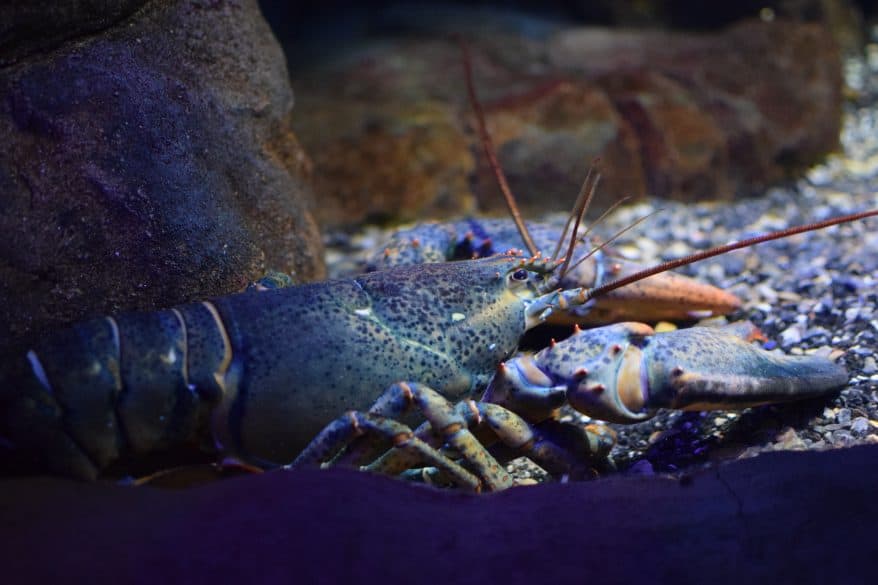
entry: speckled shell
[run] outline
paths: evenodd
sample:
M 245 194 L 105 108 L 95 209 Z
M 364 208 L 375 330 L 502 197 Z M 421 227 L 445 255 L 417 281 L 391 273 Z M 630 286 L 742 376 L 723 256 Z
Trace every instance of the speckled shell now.
M 425 383 L 452 399 L 466 396 L 490 377 L 497 363 L 514 352 L 525 325 L 523 301 L 507 289 L 507 273 L 519 265 L 521 258 L 502 256 L 448 264 L 408 266 L 343 280 L 221 298 L 214 301 L 231 340 L 234 357 L 228 380 L 238 391 L 228 414 L 228 425 L 234 445 L 227 445 L 248 458 L 287 463 L 327 423 L 349 409 L 366 409 L 394 381 L 417 381 Z

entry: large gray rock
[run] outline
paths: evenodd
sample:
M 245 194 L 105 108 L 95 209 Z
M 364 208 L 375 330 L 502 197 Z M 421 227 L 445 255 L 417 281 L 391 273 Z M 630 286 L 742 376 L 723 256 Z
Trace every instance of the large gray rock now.
M 214 1 L 158 0 L 149 2 L 88 2 L 0 7 L 0 142 L 0 232 L 0 346 L 37 334 L 63 322 L 124 309 L 151 308 L 236 291 L 269 268 L 292 271 L 305 280 L 323 276 L 321 244 L 309 211 L 308 161 L 290 128 L 293 98 L 282 54 L 253 0 Z

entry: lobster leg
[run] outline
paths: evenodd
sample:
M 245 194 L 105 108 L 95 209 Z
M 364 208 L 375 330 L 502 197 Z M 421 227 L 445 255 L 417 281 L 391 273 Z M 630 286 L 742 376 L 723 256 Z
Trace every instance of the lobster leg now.
M 409 450 L 418 455 L 420 461 L 435 466 L 451 476 L 455 483 L 470 485 L 472 475 L 413 434 L 410 429 L 392 420 L 414 407 L 419 409 L 435 429 L 439 429 L 442 439 L 451 446 L 475 469 L 476 473 L 492 491 L 511 486 L 511 479 L 506 472 L 468 430 L 464 418 L 457 414 L 449 402 L 437 392 L 424 385 L 400 383 L 392 386 L 380 397 L 369 413 L 351 412 L 328 425 L 293 462 L 292 467 L 296 467 L 330 460 L 335 453 L 365 431 L 369 431 L 392 440 L 395 449 Z
M 440 453 L 413 435 L 409 427 L 391 419 L 372 414 L 352 411 L 328 424 L 288 468 L 292 469 L 321 463 L 331 459 L 334 454 L 344 447 L 352 440 L 367 433 L 381 436 L 392 441 L 395 449 L 413 453 L 419 459 L 441 470 L 458 485 L 477 491 L 481 484 L 480 480 L 458 464 Z
M 503 460 L 524 456 L 536 463 L 552 475 L 572 474 L 578 477 L 593 474 L 592 464 L 606 458 L 614 443 L 613 439 L 608 441 L 609 435 L 599 434 L 596 430 L 551 419 L 543 422 L 548 424 L 533 425 L 515 413 L 499 405 L 485 402 L 475 403 L 481 417 L 508 453 Z
M 553 475 L 592 476 L 595 468 L 603 465 L 616 439 L 607 427 L 583 426 L 550 419 L 535 425 L 528 422 L 513 412 L 497 404 L 467 400 L 457 403 L 456 411 L 480 442 L 489 448 L 492 455 L 497 459 L 504 462 L 522 456 L 527 457 Z M 430 483 L 448 484 L 447 479 L 433 469 L 428 473 L 424 470 L 412 471 L 422 463 L 409 452 L 392 449 L 364 468 L 370 471 L 391 475 L 404 474 L 430 478 Z M 437 449 L 445 442 L 428 422 L 420 426 L 415 432 L 416 436 Z

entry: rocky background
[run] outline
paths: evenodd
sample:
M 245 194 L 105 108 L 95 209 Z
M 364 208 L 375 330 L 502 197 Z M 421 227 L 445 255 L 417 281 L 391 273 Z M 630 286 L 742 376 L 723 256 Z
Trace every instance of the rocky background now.
M 599 157 L 604 171 L 595 214 L 625 195 L 640 199 L 647 195 L 684 201 L 727 200 L 759 194 L 768 186 L 800 173 L 838 145 L 841 108 L 841 60 L 832 36 L 821 24 L 747 20 L 711 34 L 640 30 L 617 30 L 525 21 L 518 26 L 541 26 L 539 35 L 492 27 L 483 32 L 462 16 L 418 34 L 378 37 L 292 71 L 300 114 L 293 124 L 314 162 L 316 188 L 324 196 L 316 214 L 325 225 L 351 225 L 367 220 L 409 220 L 505 210 L 493 175 L 481 150 L 467 97 L 460 48 L 450 34 L 460 32 L 472 47 L 475 81 L 502 166 L 524 211 L 530 216 L 569 208 L 591 162 Z M 432 22 L 426 14 L 403 15 L 409 20 Z
M 322 249 L 317 227 L 309 212 L 308 160 L 291 130 L 293 98 L 283 55 L 254 2 L 149 1 L 2 3 L 0 11 L 0 173 L 0 349 L 14 341 L 26 341 L 63 323 L 123 310 L 156 308 L 238 290 L 272 267 L 309 279 L 323 277 Z

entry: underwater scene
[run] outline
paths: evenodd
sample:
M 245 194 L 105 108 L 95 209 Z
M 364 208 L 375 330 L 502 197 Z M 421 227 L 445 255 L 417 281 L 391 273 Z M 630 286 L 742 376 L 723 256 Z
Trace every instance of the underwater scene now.
M 284 2 L 245 0 L 125 0 L 0 6 L 0 228 L 0 501 L 1 559 L 12 581 L 139 582 L 228 579 L 330 583 L 375 577 L 468 583 L 489 579 L 624 582 L 735 582 L 860 583 L 873 569 L 869 552 L 878 468 L 878 23 L 870 3 L 841 0 L 701 4 L 687 1 L 557 2 Z

